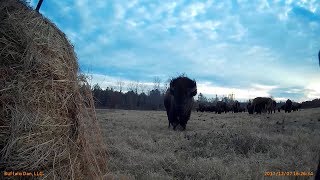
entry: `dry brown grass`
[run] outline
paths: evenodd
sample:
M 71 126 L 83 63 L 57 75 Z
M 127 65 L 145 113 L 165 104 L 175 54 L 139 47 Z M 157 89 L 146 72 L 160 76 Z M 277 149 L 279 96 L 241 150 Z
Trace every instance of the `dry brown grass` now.
M 264 175 L 265 171 L 292 171 L 315 172 L 320 149 L 320 109 L 309 109 L 288 114 L 283 112 L 270 115 L 251 115 L 247 113 L 231 114 L 233 113 L 223 114 L 201 113 L 193 112 L 186 131 L 175 131 L 167 128 L 168 123 L 165 111 L 136 111 L 114 110 L 97 110 L 97 115 L 104 132 L 105 139 L 110 152 L 108 164 L 111 172 L 124 175 L 132 179 L 259 179 L 273 179 Z M 275 177 L 277 179 L 295 179 L 296 177 Z M 314 179 L 314 177 L 297 177 L 301 179 Z
M 78 63 L 73 47 L 61 31 L 47 19 L 17 0 L 0 1 L 0 173 L 0 179 L 3 179 L 3 171 L 44 171 L 43 179 L 100 179 L 106 172 L 106 150 L 102 142 L 99 127 L 97 123 L 91 93 L 84 77 L 78 74 Z

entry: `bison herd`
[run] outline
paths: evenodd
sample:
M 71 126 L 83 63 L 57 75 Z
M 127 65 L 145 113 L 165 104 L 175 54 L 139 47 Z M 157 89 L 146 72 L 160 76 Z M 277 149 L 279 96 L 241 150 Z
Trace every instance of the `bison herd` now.
M 293 111 L 297 111 L 302 108 L 300 103 L 292 102 L 292 101 L 288 99 L 282 106 L 277 107 L 277 103 L 273 99 L 265 97 L 258 97 L 248 102 L 246 106 L 242 105 L 237 101 L 235 101 L 232 103 L 228 103 L 220 101 L 218 101 L 215 105 L 209 104 L 211 105 L 199 104 L 199 105 L 196 109 L 197 112 L 214 112 L 218 114 L 230 112 L 237 113 L 242 112 L 246 112 L 246 111 L 250 114 L 255 114 L 253 113 L 261 114 L 262 112 L 275 113 L 277 109 L 279 113 L 282 109 L 283 110 L 287 113 L 289 113 Z
M 183 130 L 186 128 L 186 125 L 190 117 L 194 101 L 193 98 L 197 93 L 197 88 L 196 81 L 184 76 L 180 76 L 175 78 L 170 81 L 170 86 L 167 91 L 164 98 L 164 103 L 166 110 L 169 123 L 168 126 L 170 128 L 172 124 L 174 131 L 179 124 Z M 245 105 L 235 100 L 233 103 L 227 103 L 223 101 L 219 101 L 214 104 L 199 104 L 197 108 L 196 107 L 197 112 L 214 112 L 218 114 L 230 112 L 237 113 L 246 112 L 246 111 L 250 114 L 261 114 L 262 112 L 275 113 L 277 109 L 279 113 L 282 109 L 287 113 L 294 111 L 298 111 L 301 107 L 300 103 L 293 102 L 289 99 L 282 105 L 277 105 L 276 101 L 271 98 L 265 97 L 257 97 L 250 101 Z
M 216 104 L 216 105 L 209 104 L 211 105 L 199 104 L 199 107 L 196 108 L 197 113 L 198 112 L 214 112 L 218 114 L 221 114 L 223 111 L 224 113 L 231 112 L 237 113 L 240 112 L 244 112 L 246 111 L 245 107 L 242 107 L 238 101 L 236 101 L 232 104 L 221 101 L 218 101 Z

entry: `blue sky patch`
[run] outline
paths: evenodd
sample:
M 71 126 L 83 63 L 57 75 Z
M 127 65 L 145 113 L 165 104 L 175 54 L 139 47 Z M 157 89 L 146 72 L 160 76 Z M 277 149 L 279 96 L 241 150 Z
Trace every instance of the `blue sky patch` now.
M 271 96 L 278 100 L 290 98 L 296 101 L 307 100 L 320 97 L 320 83 L 318 61 L 317 55 L 320 48 L 320 3 L 316 1 L 269 1 L 265 0 L 257 1 L 230 0 L 224 1 L 217 1 L 209 0 L 203 1 L 171 0 L 153 1 L 131 0 L 133 1 L 115 0 L 106 1 L 102 0 L 93 1 L 85 0 L 48 1 L 45 0 L 40 11 L 63 31 L 74 45 L 82 72 L 88 72 L 93 76 L 92 83 L 101 83 L 102 88 L 109 86 L 115 86 L 117 81 L 123 81 L 127 84 L 138 81 L 146 86 L 150 86 L 157 75 L 164 83 L 168 78 L 184 73 L 197 80 L 198 90 L 209 97 L 222 96 L 231 93 L 235 93 L 237 98 L 244 101 L 255 96 Z M 38 1 L 30 0 L 31 7 L 35 7 Z

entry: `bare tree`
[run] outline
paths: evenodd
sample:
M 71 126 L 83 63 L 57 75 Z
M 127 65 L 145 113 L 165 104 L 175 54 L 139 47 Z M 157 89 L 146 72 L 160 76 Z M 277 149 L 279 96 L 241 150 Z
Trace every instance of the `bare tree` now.
M 140 82 L 139 81 L 135 81 L 134 84 L 134 91 L 137 95 L 139 90 L 140 84 Z
M 123 87 L 125 84 L 123 81 L 119 80 L 117 82 L 118 89 L 119 87 L 119 92 L 122 92 Z
M 133 91 L 133 93 L 135 89 L 135 85 L 134 82 L 131 82 L 128 84 L 127 91 Z
M 160 86 L 161 80 L 158 76 L 155 76 L 154 79 L 154 85 L 153 89 L 157 89 L 160 90 Z
M 163 86 L 161 90 L 162 94 L 165 94 L 167 90 L 169 87 L 169 85 L 171 80 L 169 77 L 167 80 L 163 82 Z
M 147 85 L 143 83 L 140 83 L 139 87 L 140 91 L 140 93 L 145 93 L 147 88 Z

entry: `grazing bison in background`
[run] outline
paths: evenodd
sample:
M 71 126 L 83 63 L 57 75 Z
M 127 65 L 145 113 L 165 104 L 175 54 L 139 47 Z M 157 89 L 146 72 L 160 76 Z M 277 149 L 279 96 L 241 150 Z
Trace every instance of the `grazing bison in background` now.
M 227 113 L 227 106 L 226 102 L 220 101 L 218 101 L 216 105 L 216 113 L 221 114 L 221 112 L 223 112 Z
M 246 112 L 245 107 L 240 106 L 239 108 L 239 112 L 245 112 L 245 110 Z
M 282 111 L 280 110 L 285 110 L 285 104 L 284 104 L 279 107 L 278 108 L 278 112 Z
M 233 111 L 233 104 L 227 103 L 226 104 L 226 108 L 225 113 L 230 112 L 228 111 Z
M 184 76 L 180 76 L 176 78 L 171 80 L 169 89 L 167 91 L 164 98 L 164 103 L 166 110 L 168 118 L 169 124 L 168 128 L 170 128 L 170 124 L 172 125 L 174 130 L 176 130 L 177 125 L 181 125 L 184 131 L 185 130 L 187 122 L 189 119 L 191 114 L 191 110 L 193 105 L 193 98 L 197 93 L 197 89 L 196 82 Z
M 285 104 L 284 107 L 285 113 L 288 113 L 286 112 L 290 113 L 292 110 L 292 101 L 289 99 L 288 99 Z
M 301 109 L 302 104 L 300 103 L 293 102 L 292 105 L 292 111 L 299 111 L 297 110 Z
M 276 101 L 273 100 L 273 108 L 274 114 L 276 112 L 276 108 L 277 104 Z
M 266 103 L 266 108 L 269 114 L 271 113 L 272 115 L 273 111 L 275 114 L 276 105 L 276 101 L 275 101 L 270 98 L 269 97 L 267 104 Z
M 203 112 L 215 112 L 216 108 L 214 105 L 211 105 L 199 104 L 199 107 L 197 108 L 196 109 L 198 113 L 198 111 Z
M 213 105 L 209 105 L 206 107 L 206 111 L 209 112 L 215 112 L 216 111 L 216 107 Z
M 232 106 L 232 109 L 234 113 L 236 113 L 240 112 L 240 103 L 237 101 L 235 101 Z
M 253 114 L 254 110 L 254 108 L 250 100 L 247 105 L 247 109 L 249 114 Z
M 252 106 L 253 104 L 254 112 L 256 112 L 257 114 L 261 114 L 262 111 L 271 109 L 272 108 L 273 100 L 271 98 L 265 97 L 255 97 L 257 98 L 253 99 Z
M 206 111 L 206 107 L 207 108 L 205 104 L 199 104 L 198 108 L 196 108 L 197 113 L 198 111 L 202 112 Z

